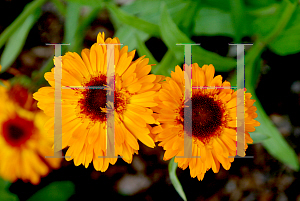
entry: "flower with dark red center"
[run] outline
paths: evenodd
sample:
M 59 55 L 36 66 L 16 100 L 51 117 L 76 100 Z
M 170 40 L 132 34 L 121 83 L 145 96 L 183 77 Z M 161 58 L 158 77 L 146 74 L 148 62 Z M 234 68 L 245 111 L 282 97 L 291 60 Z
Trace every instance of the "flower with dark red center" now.
M 201 69 L 196 63 L 192 65 L 192 87 L 201 87 L 197 89 L 192 89 L 192 98 L 184 101 L 184 92 L 185 86 L 184 73 L 179 66 L 176 66 L 175 71 L 171 73 L 171 78 L 167 78 L 162 84 L 162 88 L 158 93 L 156 99 L 158 106 L 153 109 L 157 113 L 156 118 L 162 124 L 151 129 L 153 134 L 157 134 L 156 141 L 160 141 L 159 145 L 165 148 L 164 160 L 168 160 L 175 156 L 184 156 L 184 133 L 185 119 L 192 119 L 192 128 L 187 130 L 192 130 L 192 133 L 187 133 L 187 136 L 192 138 L 192 156 L 201 156 L 192 158 L 175 158 L 175 162 L 177 162 L 179 167 L 184 169 L 189 166 L 192 178 L 197 176 L 199 180 L 203 179 L 205 172 L 211 168 L 215 173 L 219 171 L 220 162 L 225 169 L 229 169 L 234 158 L 228 157 L 236 155 L 237 104 L 237 92 L 230 88 L 230 83 L 226 81 L 222 82 L 222 77 L 218 76 L 214 77 L 215 70 L 212 65 L 204 65 Z M 255 105 L 253 106 L 254 100 L 251 99 L 251 93 L 245 93 L 245 149 L 247 149 L 247 143 L 252 143 L 249 133 L 255 130 L 254 126 L 260 126 L 259 122 L 253 119 L 257 117 Z M 185 106 L 190 100 L 192 104 L 192 109 L 191 118 L 185 118 L 184 113 Z M 207 87 L 218 87 L 208 89 Z
M 37 106 L 31 105 L 34 101 L 28 101 L 28 97 L 32 96 L 28 91 L 22 88 L 22 93 L 17 96 L 17 92 L 20 88 L 10 87 L 6 81 L 7 87 L 0 86 L 0 162 L 0 176 L 7 180 L 13 182 L 20 178 L 24 181 L 29 181 L 34 184 L 38 184 L 41 176 L 45 176 L 53 168 L 58 168 L 60 164 L 61 159 L 49 158 L 45 158 L 45 156 L 50 156 L 54 154 L 51 148 L 52 143 L 46 135 L 44 128 L 44 124 L 48 118 L 46 116 L 41 110 L 30 111 Z M 25 97 L 25 99 L 20 99 L 15 97 Z M 26 100 L 23 102 L 20 100 Z
M 115 89 L 111 89 L 107 88 L 107 48 L 105 44 L 120 44 L 118 38 L 109 38 L 105 40 L 104 33 L 98 35 L 97 42 L 89 49 L 84 49 L 81 53 L 81 57 L 76 53 L 68 53 L 62 57 L 62 78 L 61 82 L 63 87 L 71 87 L 68 89 L 62 89 L 62 148 L 69 147 L 66 155 L 71 157 L 65 160 L 73 160 L 76 166 L 82 164 L 87 168 L 92 161 L 96 170 L 101 171 L 105 171 L 108 167 L 109 163 L 114 164 L 118 158 L 99 158 L 99 156 L 107 156 L 107 113 L 114 109 L 115 141 L 115 156 L 121 155 L 124 161 L 131 163 L 133 154 L 139 150 L 138 140 L 150 147 L 156 146 L 150 134 L 149 125 L 157 123 L 154 118 L 152 109 L 149 108 L 157 105 L 154 100 L 154 96 L 161 86 L 159 83 L 163 77 L 150 74 L 151 69 L 151 65 L 147 65 L 149 60 L 141 57 L 133 62 L 135 51 L 128 52 L 128 46 L 122 48 L 118 45 L 114 46 L 115 56 Z M 54 130 L 54 68 L 52 71 L 45 74 L 45 78 L 52 87 L 44 87 L 34 94 L 34 98 L 38 101 L 38 105 L 51 119 L 47 122 L 45 126 L 51 136 L 53 136 Z M 107 92 L 112 94 L 112 90 L 114 90 L 114 105 L 110 102 L 106 100 Z

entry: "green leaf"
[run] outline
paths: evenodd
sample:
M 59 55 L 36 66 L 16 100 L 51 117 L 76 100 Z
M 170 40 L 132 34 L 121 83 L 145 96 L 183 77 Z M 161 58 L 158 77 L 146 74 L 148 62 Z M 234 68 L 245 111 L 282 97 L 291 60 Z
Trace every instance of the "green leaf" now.
M 233 37 L 235 34 L 232 18 L 229 12 L 224 11 L 216 8 L 206 7 L 202 7 L 198 12 L 195 18 L 195 21 L 194 34 L 199 35 L 219 35 Z
M 22 25 L 13 33 L 9 39 L 6 44 L 3 52 L 1 58 L 2 72 L 3 72 L 9 68 L 12 63 L 13 63 L 20 53 L 21 52 L 24 45 L 29 32 L 32 27 L 39 17 L 40 15 L 40 11 L 38 8 L 33 14 L 29 15 Z
M 282 15 L 286 3 L 284 2 L 282 2 L 276 10 L 276 11 L 269 15 L 262 15 L 262 16 L 255 19 L 250 25 L 257 35 L 262 38 L 268 35 L 276 26 Z
M 74 42 L 75 36 L 79 23 L 80 12 L 81 6 L 80 4 L 71 2 L 68 2 L 67 7 L 65 21 L 65 25 L 64 42 L 66 43 L 70 43 L 70 46 L 68 46 L 68 49 L 71 50 Z
M 178 61 L 171 50 L 168 50 L 164 56 L 161 61 L 157 66 L 153 66 L 152 69 L 152 73 L 160 75 L 169 76 L 170 76 L 171 71 L 175 71 L 175 67 L 176 65 L 180 65 L 180 61 Z
M 212 6 L 210 7 L 215 7 L 221 9 L 225 11 L 230 10 L 230 4 L 229 0 L 221 0 L 223 1 L 217 0 L 203 0 L 203 4 L 206 4 Z
M 257 110 L 256 112 L 258 116 L 257 116 L 256 120 L 260 122 L 260 126 L 256 127 L 255 132 L 263 134 L 269 136 L 270 138 L 263 140 L 262 143 L 265 148 L 270 154 L 281 162 L 287 165 L 293 169 L 298 171 L 300 167 L 297 155 L 291 146 L 287 142 L 281 134 L 265 112 L 260 102 L 255 93 L 254 87 L 258 76 L 257 76 L 261 66 L 261 61 L 260 54 L 257 54 L 256 60 L 249 59 L 250 53 L 257 51 L 256 48 L 260 48 L 260 45 L 254 44 L 247 54 L 245 60 L 246 61 L 245 66 L 245 73 L 246 75 L 245 80 L 247 91 L 251 93 L 254 100 L 256 100 L 253 106 L 256 106 Z
M 75 3 L 87 6 L 93 7 L 96 8 L 94 7 L 99 7 L 103 6 L 103 2 L 105 1 L 101 0 L 66 0 L 69 2 Z
M 107 7 L 108 9 L 111 13 L 113 15 L 121 22 L 125 24 L 140 30 L 153 36 L 159 36 L 159 29 L 158 25 L 148 22 L 139 18 L 135 16 L 125 12 L 120 9 L 114 5 L 112 4 L 108 4 Z
M 253 142 L 253 144 L 260 143 L 265 140 L 270 138 L 271 137 L 262 133 L 256 132 L 251 132 L 249 133 L 251 138 L 252 138 Z
M 96 19 L 98 14 L 101 10 L 101 7 L 97 7 L 92 9 L 91 10 L 81 21 L 77 28 L 76 34 L 75 35 L 75 39 L 73 40 L 73 44 L 71 44 L 70 50 L 74 52 L 81 53 L 82 49 L 82 45 L 86 34 L 86 32 L 88 29 L 88 28 L 92 22 L 92 21 Z
M 137 50 L 139 54 L 139 56 L 147 55 L 146 56 L 146 58 L 149 58 L 149 64 L 156 64 L 158 63 L 151 53 L 146 46 L 144 42 L 140 39 L 138 35 L 136 33 L 135 37 L 137 41 L 138 46 Z
M 250 6 L 255 7 L 260 7 L 267 6 L 271 4 L 276 3 L 276 0 L 245 0 L 245 3 Z
M 183 29 L 185 33 L 189 35 L 192 33 L 191 30 L 194 21 L 194 17 L 199 8 L 199 2 L 194 1 L 174 0 L 167 0 L 163 1 L 159 0 L 136 0 L 129 4 L 127 4 L 121 7 L 122 10 L 133 15 L 135 15 L 139 18 L 154 24 L 158 25 L 160 21 L 160 10 L 156 8 L 160 8 L 163 2 L 166 4 L 168 12 L 169 12 L 171 17 L 176 24 Z
M 136 40 L 135 36 L 137 35 L 142 42 L 146 41 L 149 37 L 149 34 L 147 34 L 132 27 L 128 25 L 124 24 L 123 26 L 118 29 L 115 35 L 115 37 L 118 37 L 122 44 L 128 46 L 128 50 L 131 51 L 137 48 L 138 46 L 137 40 Z
M 300 8 L 298 7 L 294 13 L 294 14 L 283 32 L 269 44 L 270 49 L 273 51 L 277 54 L 284 56 L 290 54 L 294 54 L 298 52 L 300 52 Z
M 168 166 L 169 174 L 169 175 L 171 182 L 173 185 L 175 189 L 184 201 L 188 200 L 187 199 L 184 192 L 179 180 L 178 179 L 176 173 L 176 171 L 178 164 L 174 162 L 174 156 L 170 161 Z
M 61 181 L 57 182 L 54 182 L 45 187 L 37 192 L 26 201 L 42 201 L 40 200 L 47 201 L 54 201 L 52 200 L 59 201 L 64 201 L 68 200 L 69 197 L 75 193 L 75 185 L 70 181 Z
M 5 30 L 1 33 L 0 38 L 0 48 L 2 48 L 2 47 L 11 35 L 21 26 L 28 17 L 30 15 L 36 11 L 46 0 L 36 0 L 29 3 L 27 4 L 22 12 Z
M 276 3 L 270 5 L 268 6 L 259 8 L 253 7 L 255 8 L 251 7 L 247 7 L 245 12 L 249 15 L 256 17 L 261 17 L 271 15 L 275 13 L 276 13 L 279 8 L 280 4 Z
M 175 45 L 178 43 L 185 43 L 194 44 L 194 42 L 181 31 L 176 25 L 171 18 L 167 11 L 165 6 L 162 6 L 161 20 L 160 25 L 161 36 L 163 40 L 167 46 L 169 50 L 173 51 L 174 55 L 175 55 L 176 59 L 183 62 L 184 56 L 184 49 L 182 45 Z M 217 71 L 221 72 L 228 71 L 236 67 L 236 60 L 230 58 L 226 58 L 219 55 L 215 53 L 205 50 L 199 46 L 194 45 L 192 48 L 193 63 L 198 63 L 200 67 L 205 64 L 213 64 Z
M 5 180 L 3 180 L 0 176 L 0 200 L 7 201 L 17 201 L 19 200 L 17 196 L 17 195 L 14 194 L 9 191 L 8 189 L 11 184 L 11 183 Z
M 233 20 L 233 26 L 235 31 L 234 40 L 235 43 L 240 43 L 243 36 L 244 25 L 245 21 L 245 8 L 243 0 L 230 0 L 231 11 L 231 15 Z
M 299 163 L 297 155 L 290 145 L 289 145 L 281 134 L 276 127 L 271 121 L 265 112 L 261 104 L 257 98 L 253 89 L 248 87 L 249 93 L 250 91 L 253 97 L 256 101 L 254 104 L 257 108 L 257 113 L 258 117 L 255 119 L 260 122 L 261 125 L 258 127 L 256 127 L 256 132 L 265 134 L 266 135 L 270 136 L 270 138 L 263 141 L 262 142 L 266 150 L 273 156 L 281 162 L 287 165 L 296 171 L 300 170 L 299 169 Z
M 161 4 L 162 1 L 160 0 L 137 0 L 125 5 L 124 5 L 120 8 L 124 11 L 133 15 L 144 15 L 146 16 L 150 14 L 157 13 L 158 13 L 157 9 Z M 182 2 L 182 0 L 166 0 L 164 1 L 169 7 L 170 3 L 172 3 L 173 2 L 178 5 L 178 3 Z

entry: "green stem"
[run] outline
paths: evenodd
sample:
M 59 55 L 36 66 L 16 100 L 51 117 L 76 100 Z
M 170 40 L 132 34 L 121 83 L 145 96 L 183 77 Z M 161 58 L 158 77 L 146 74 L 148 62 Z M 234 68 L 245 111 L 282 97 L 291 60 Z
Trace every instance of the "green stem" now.
M 0 36 L 0 48 L 1 48 L 12 34 L 27 18 L 30 14 L 31 14 L 45 2 L 47 0 L 36 0 L 32 2 L 26 5 L 26 6 L 20 15 L 15 19 L 11 25 L 4 30 Z

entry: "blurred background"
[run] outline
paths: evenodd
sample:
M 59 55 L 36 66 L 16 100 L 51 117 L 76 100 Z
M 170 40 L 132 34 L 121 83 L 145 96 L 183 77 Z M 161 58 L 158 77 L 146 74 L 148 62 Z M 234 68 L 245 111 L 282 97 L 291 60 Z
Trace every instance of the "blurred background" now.
M 118 0 L 114 1 L 104 0 L 33 0 L 1 0 L 0 5 L 0 63 L 2 67 L 0 79 L 20 84 L 33 93 L 43 86 L 48 86 L 43 75 L 53 67 L 54 48 L 46 43 L 70 43 L 63 48 L 63 54 L 68 51 L 80 53 L 83 48 L 89 48 L 95 43 L 98 32 L 105 32 L 106 37 L 119 37 L 121 43 L 128 46 L 130 50 L 137 49 L 136 58 L 145 54 L 153 65 L 152 73 L 168 76 L 175 66 L 184 64 L 183 46 L 176 46 L 176 43 L 200 43 L 202 46 L 192 46 L 192 60 L 200 65 L 213 64 L 218 74 L 222 75 L 224 79 L 231 81 L 232 86 L 236 86 L 236 48 L 228 43 L 237 43 L 254 44 L 245 48 L 245 80 L 247 91 L 252 93 L 261 126 L 251 136 L 255 142 L 247 149 L 246 154 L 255 158 L 235 159 L 228 172 L 221 167 L 219 173 L 215 174 L 210 170 L 205 174 L 203 182 L 190 177 L 189 169 L 183 170 L 177 168 L 177 175 L 188 200 L 276 200 L 280 201 L 291 200 L 300 200 L 299 160 L 300 150 L 298 145 L 300 141 L 300 77 L 297 70 L 300 56 L 300 7 L 298 1 L 280 0 L 193 0 Z M 61 168 L 50 172 L 37 186 L 19 180 L 11 184 L 0 179 L 0 200 L 110 200 L 182 200 L 172 185 L 168 170 L 168 161 L 163 161 L 163 150 L 160 146 L 152 149 L 140 144 L 139 154 L 135 155 L 131 165 L 119 160 L 104 173 L 95 171 L 91 164 L 87 169 L 81 165 L 76 168 L 72 162 L 62 161 Z

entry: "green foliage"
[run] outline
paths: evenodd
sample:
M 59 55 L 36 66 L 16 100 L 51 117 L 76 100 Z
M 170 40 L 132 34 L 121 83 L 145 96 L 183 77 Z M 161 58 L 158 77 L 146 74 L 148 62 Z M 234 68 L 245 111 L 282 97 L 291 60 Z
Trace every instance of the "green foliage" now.
M 270 47 L 276 54 L 283 55 L 294 54 L 298 52 L 300 52 L 300 8 L 298 7 L 296 11 L 294 13 L 291 19 L 284 30 L 280 33 L 281 34 L 270 43 Z
M 210 7 L 202 7 L 198 12 L 195 18 L 194 34 L 199 35 L 207 35 L 211 36 L 216 35 L 220 35 L 232 37 L 235 35 L 232 18 L 230 12 L 221 10 L 221 9 Z
M 32 14 L 28 16 L 25 20 L 12 34 L 8 40 L 6 44 L 3 52 L 1 58 L 2 72 L 9 68 L 10 66 L 15 60 L 21 52 L 27 38 L 28 34 L 30 30 L 34 24 L 38 19 L 40 15 L 40 9 L 35 9 Z
M 161 15 L 160 30 L 162 39 L 170 50 L 173 52 L 177 60 L 184 62 L 183 46 L 175 44 L 182 43 L 195 43 L 179 29 L 170 16 L 164 5 L 163 5 Z M 199 66 L 206 64 L 210 64 L 213 63 L 217 71 L 227 71 L 233 69 L 236 65 L 236 61 L 232 59 L 223 57 L 215 53 L 205 50 L 197 45 L 198 46 L 193 46 L 192 50 L 193 58 L 193 62 L 199 63 Z
M 8 189 L 11 184 L 10 182 L 3 180 L 0 176 L 0 200 L 7 201 L 17 201 L 19 200 L 17 196 L 14 194 L 10 193 Z
M 176 174 L 177 165 L 179 165 L 173 161 L 176 159 L 172 158 L 169 163 L 168 169 L 169 171 L 169 175 L 171 182 L 173 185 L 175 189 L 184 201 L 188 200 L 187 199 L 185 194 Z
M 230 37 L 236 43 L 240 43 L 245 36 L 254 44 L 246 54 L 245 63 L 246 69 L 246 88 L 254 97 L 258 115 L 257 119 L 261 124 L 256 130 L 250 134 L 255 143 L 262 143 L 268 152 L 277 159 L 295 170 L 299 170 L 299 163 L 296 153 L 286 141 L 267 115 L 255 94 L 255 90 L 261 67 L 261 54 L 267 48 L 279 55 L 288 55 L 300 52 L 300 7 L 297 0 L 226 0 L 222 1 L 216 0 L 137 0 L 125 5 L 119 6 L 112 1 L 106 0 L 50 0 L 65 20 L 64 29 L 64 43 L 72 44 L 66 47 L 70 51 L 80 52 L 85 35 L 87 29 L 93 21 L 105 8 L 108 12 L 115 29 L 115 37 L 118 37 L 123 44 L 128 46 L 129 51 L 136 49 L 140 56 L 145 55 L 149 58 L 151 64 L 158 64 L 152 67 L 152 73 L 168 76 L 174 70 L 176 65 L 181 65 L 184 61 L 184 49 L 182 45 L 175 45 L 181 43 L 194 43 L 191 36 L 223 36 Z M 5 45 L 1 58 L 2 72 L 6 71 L 21 52 L 29 32 L 32 27 L 39 18 L 41 5 L 45 4 L 45 0 L 35 0 L 28 4 L 14 22 L 3 31 L 0 36 L 0 48 Z M 206 50 L 200 46 L 192 45 L 193 63 L 197 62 L 200 66 L 204 64 L 213 64 L 218 72 L 233 72 L 237 64 L 235 59 L 221 56 L 217 53 Z M 55 182 L 41 190 L 31 197 L 28 201 L 43 200 L 67 200 L 74 192 L 74 185 L 70 182 Z M 31 78 L 24 76 L 18 76 L 11 80 L 12 83 L 17 82 L 34 90 L 45 83 L 43 75 L 53 67 L 53 57 L 47 61 L 39 72 L 35 72 Z M 157 62 L 145 44 L 150 37 L 161 39 L 168 49 L 161 61 Z M 184 192 L 176 175 L 177 165 L 172 158 L 169 164 L 169 172 L 171 181 L 179 195 L 186 201 Z M 18 200 L 17 196 L 13 195 L 8 190 L 9 184 L 0 178 L 0 200 Z M 81 13 L 83 6 L 90 11 L 84 17 Z M 232 85 L 237 82 L 236 75 L 232 73 Z
M 73 3 L 74 3 L 87 6 L 96 7 L 102 7 L 104 2 L 103 0 L 67 0 L 68 2 Z
M 64 201 L 68 200 L 69 197 L 75 193 L 75 188 L 74 184 L 70 181 L 61 181 L 57 182 L 54 182 L 45 187 L 37 192 L 26 201 L 42 201 L 40 200 L 47 201 L 54 201 L 52 200 L 59 201 Z

